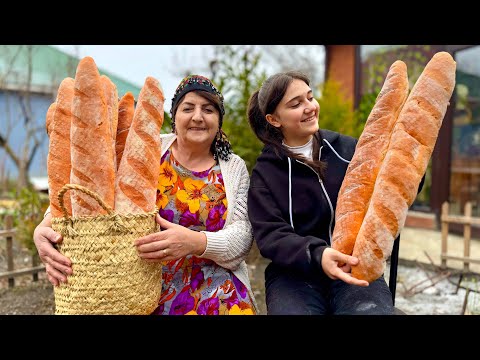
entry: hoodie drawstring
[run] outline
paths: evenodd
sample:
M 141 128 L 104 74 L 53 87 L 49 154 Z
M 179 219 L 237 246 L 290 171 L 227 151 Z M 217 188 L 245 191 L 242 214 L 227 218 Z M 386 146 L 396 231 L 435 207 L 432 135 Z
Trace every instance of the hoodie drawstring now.
M 292 214 L 292 197 L 291 193 L 292 189 L 291 178 L 291 160 L 288 156 L 289 174 L 289 207 L 290 223 L 293 229 L 294 229 L 293 219 Z

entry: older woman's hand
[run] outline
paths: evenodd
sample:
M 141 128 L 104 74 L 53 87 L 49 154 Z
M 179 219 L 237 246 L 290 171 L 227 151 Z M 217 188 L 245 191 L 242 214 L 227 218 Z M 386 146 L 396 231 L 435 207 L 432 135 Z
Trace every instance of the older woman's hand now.
M 145 236 L 138 239 L 134 242 L 140 257 L 150 262 L 164 262 L 178 259 L 190 255 L 202 255 L 206 248 L 206 235 L 201 232 L 190 230 L 180 225 L 172 223 L 162 218 L 157 213 L 156 222 L 161 226 L 162 231 Z
M 54 246 L 54 244 L 59 244 L 63 240 L 62 236 L 51 228 L 51 216 L 49 213 L 45 218 L 35 229 L 33 237 L 40 259 L 44 263 L 48 280 L 55 286 L 58 286 L 60 282 L 67 283 L 67 275 L 71 275 L 72 273 L 71 261 L 57 250 Z

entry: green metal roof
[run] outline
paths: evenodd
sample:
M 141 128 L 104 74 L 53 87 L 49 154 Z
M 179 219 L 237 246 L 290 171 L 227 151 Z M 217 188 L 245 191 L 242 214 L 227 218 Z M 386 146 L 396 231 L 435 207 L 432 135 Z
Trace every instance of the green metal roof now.
M 75 78 L 75 73 L 79 60 L 77 57 L 67 54 L 56 48 L 48 45 L 0 45 L 0 87 L 13 87 L 27 83 L 28 69 L 30 63 L 32 67 L 32 90 L 48 93 L 54 93 L 62 80 L 67 77 Z M 119 97 L 123 96 L 126 92 L 130 91 L 137 99 L 141 88 L 139 86 L 99 68 L 100 74 L 108 76 L 112 82 L 116 85 Z

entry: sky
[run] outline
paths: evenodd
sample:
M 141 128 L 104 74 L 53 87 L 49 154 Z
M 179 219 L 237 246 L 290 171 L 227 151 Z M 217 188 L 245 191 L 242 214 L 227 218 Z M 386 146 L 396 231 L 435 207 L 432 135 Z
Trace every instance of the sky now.
M 80 59 L 86 56 L 91 56 L 100 69 L 125 80 L 141 88 L 147 77 L 151 76 L 159 80 L 162 86 L 166 100 L 164 104 L 164 110 L 169 113 L 171 105 L 171 99 L 177 86 L 185 75 L 193 73 L 210 76 L 211 72 L 208 66 L 209 61 L 215 58 L 214 45 L 52 45 L 55 47 Z M 324 48 L 320 45 L 261 45 L 261 58 L 258 65 L 259 70 L 265 70 L 268 76 L 283 69 L 279 69 L 279 60 L 271 55 L 277 51 L 281 51 L 280 61 L 284 62 L 281 66 L 297 68 L 303 64 L 310 64 L 318 74 L 323 74 L 324 66 Z M 36 169 L 31 169 L 31 176 L 45 176 L 45 160 L 39 160 Z M 13 165 L 7 159 L 7 169 L 14 169 Z M 12 170 L 9 175 L 14 175 L 17 170 Z M 2 154 L 0 150 L 0 166 L 2 162 Z
M 98 67 L 132 83 L 141 88 L 147 76 L 151 76 L 160 81 L 166 99 L 171 100 L 177 86 L 183 77 L 188 73 L 195 73 L 209 76 L 208 61 L 214 58 L 214 47 L 210 45 L 52 45 L 65 52 L 80 58 L 91 56 Z M 317 45 L 313 46 L 291 45 L 270 45 L 270 51 L 277 47 L 287 49 L 285 61 L 296 59 L 289 51 L 312 58 L 318 64 L 317 69 L 323 69 L 324 63 L 324 49 Z M 270 75 L 277 70 L 269 57 L 268 51 L 263 51 L 260 64 Z M 165 101 L 164 107 L 167 113 L 170 109 L 170 101 Z
M 139 87 L 143 86 L 146 77 L 151 76 L 159 80 L 162 86 L 166 99 L 171 99 L 178 84 L 188 70 L 193 72 L 204 73 L 207 59 L 211 58 L 213 51 L 212 47 L 199 45 L 52 45 L 65 52 L 80 58 L 91 56 L 98 67 L 132 83 Z M 165 111 L 170 111 L 170 101 L 165 101 Z

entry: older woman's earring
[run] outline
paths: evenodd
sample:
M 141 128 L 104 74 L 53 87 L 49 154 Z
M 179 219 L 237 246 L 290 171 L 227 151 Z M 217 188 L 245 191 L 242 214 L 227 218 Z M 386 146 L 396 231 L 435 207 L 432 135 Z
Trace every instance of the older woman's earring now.
M 175 123 L 173 120 L 171 125 L 172 131 L 172 133 L 176 134 L 176 130 Z

